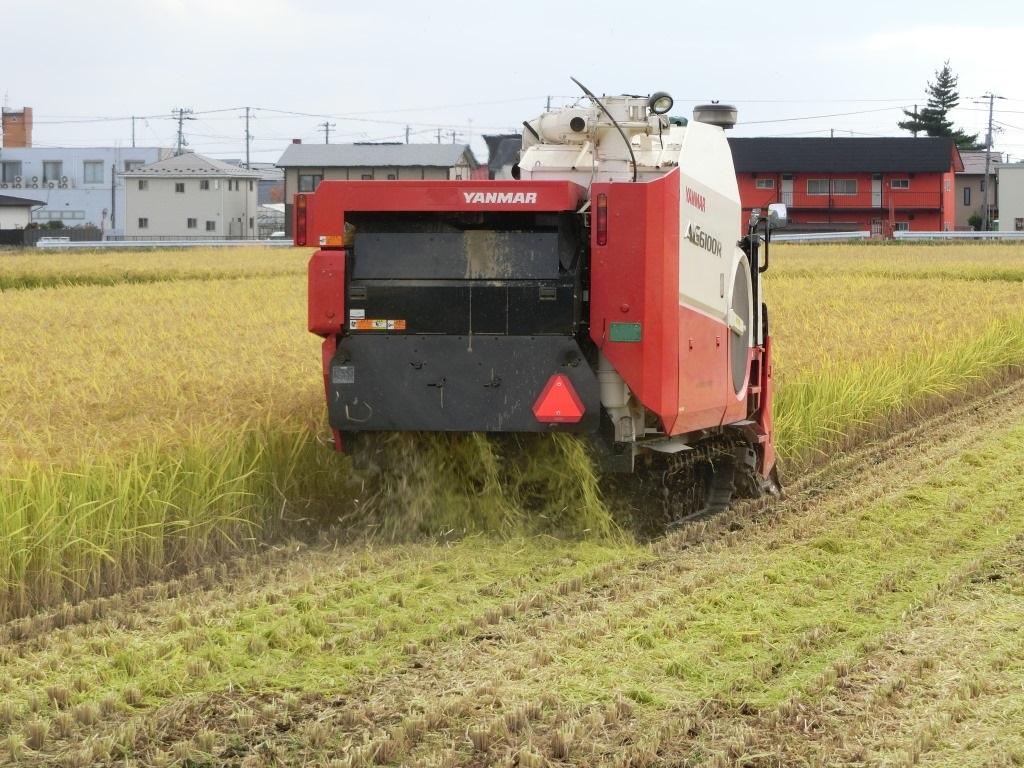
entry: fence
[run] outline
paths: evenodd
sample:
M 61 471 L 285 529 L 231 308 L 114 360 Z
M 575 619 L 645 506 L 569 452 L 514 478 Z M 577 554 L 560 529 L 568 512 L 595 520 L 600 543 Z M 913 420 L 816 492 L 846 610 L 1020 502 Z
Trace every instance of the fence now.
M 34 246 L 41 238 L 67 238 L 74 242 L 86 242 L 95 243 L 103 239 L 102 229 L 92 227 L 68 227 L 53 229 L 42 227 L 41 228 L 27 229 L 23 230 L 24 235 L 23 244 L 28 247 Z
M 789 233 L 773 232 L 771 236 L 772 242 L 824 242 L 850 240 L 862 240 L 871 238 L 871 232 L 866 230 L 856 231 L 826 232 L 804 232 L 800 233 L 794 232 Z
M 103 249 L 179 248 L 202 247 L 230 247 L 245 246 L 292 247 L 293 243 L 290 239 L 260 240 L 197 240 L 187 239 L 133 240 L 74 241 L 64 240 L 58 236 L 51 239 L 44 239 L 35 244 L 37 248 L 50 250 L 89 249 Z
M 893 238 L 900 240 L 926 240 L 933 239 L 938 240 L 942 239 L 957 240 L 1024 240 L 1024 231 L 894 231 Z

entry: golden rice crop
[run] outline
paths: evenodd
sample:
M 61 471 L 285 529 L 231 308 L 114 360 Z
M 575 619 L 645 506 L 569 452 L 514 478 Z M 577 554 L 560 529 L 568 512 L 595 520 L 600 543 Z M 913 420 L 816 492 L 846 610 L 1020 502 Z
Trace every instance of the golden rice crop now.
M 221 277 L 245 277 L 303 273 L 310 250 L 303 249 L 257 246 L 234 248 L 157 249 L 122 251 L 40 251 L 0 253 L 0 291 L 63 285 L 111 285 L 121 283 L 140 283 L 182 279 L 207 279 Z
M 803 276 L 815 278 L 838 273 L 856 273 L 878 278 L 899 279 L 910 277 L 937 279 L 1002 280 L 1024 281 L 1024 250 L 1019 243 L 903 243 L 890 241 L 883 243 L 867 242 L 816 244 L 778 244 L 772 247 L 771 276 Z
M 1009 281 L 975 281 L 911 277 L 889 280 L 853 271 L 823 272 L 817 277 L 789 276 L 784 267 L 767 282 L 771 331 L 774 337 L 778 392 L 775 411 L 780 455 L 792 460 L 832 448 L 857 429 L 924 404 L 928 400 L 961 391 L 1010 367 L 1024 363 L 1024 283 Z
M 259 276 L 244 280 L 217 278 L 217 269 L 253 275 L 280 263 L 299 273 L 306 254 L 271 250 L 255 252 L 73 254 L 85 273 L 107 277 L 147 270 L 150 258 L 160 259 L 163 283 L 38 288 L 3 292 L 0 301 L 0 617 L 61 599 L 114 589 L 245 546 L 248 541 L 294 528 L 298 519 L 362 525 L 384 533 L 535 529 L 608 533 L 613 529 L 583 443 L 572 439 L 488 440 L 478 436 L 395 437 L 390 446 L 406 472 L 367 481 L 350 475 L 347 462 L 327 449 L 317 340 L 306 332 L 302 274 Z M 958 251 L 859 249 L 779 249 L 767 285 L 779 386 L 776 404 L 778 443 L 791 468 L 857 433 L 1024 363 L 1024 285 L 1011 279 L 954 279 L 952 275 L 1004 274 L 1014 269 L 1010 250 L 973 246 Z M 59 258 L 49 254 L 31 266 L 37 276 L 60 275 Z M 900 279 L 881 277 L 873 272 L 890 251 Z M 935 279 L 919 262 L 937 258 L 949 274 Z

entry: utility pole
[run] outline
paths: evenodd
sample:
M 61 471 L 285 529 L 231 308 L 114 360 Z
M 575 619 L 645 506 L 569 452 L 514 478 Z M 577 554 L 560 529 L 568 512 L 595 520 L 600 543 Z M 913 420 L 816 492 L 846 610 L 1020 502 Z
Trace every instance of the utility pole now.
M 440 144 L 442 140 L 442 130 L 439 126 L 439 128 L 437 128 L 437 143 Z
M 176 118 L 178 122 L 176 150 L 175 155 L 181 155 L 184 147 L 188 145 L 188 143 L 184 136 L 183 127 L 185 120 L 193 120 L 193 110 L 189 108 L 178 108 L 172 109 L 172 113 Z
M 451 138 L 451 143 L 454 145 L 456 142 L 457 132 L 453 130 L 451 132 L 450 130 Z
M 983 206 L 984 210 L 983 227 L 984 231 L 989 231 L 991 226 L 991 206 L 989 190 L 990 186 L 991 156 L 994 134 L 993 120 L 994 116 L 994 100 L 999 99 L 1006 99 L 1004 97 L 988 92 L 982 96 L 980 100 L 976 100 L 974 103 L 983 105 L 987 99 L 988 105 L 988 118 L 986 139 L 985 143 L 986 153 L 985 174 L 983 178 L 983 189 L 984 199 Z
M 406 124 L 405 129 L 405 143 L 408 144 L 410 143 L 410 126 Z
M 250 112 L 251 108 L 247 106 L 245 109 L 245 135 L 246 157 L 245 161 L 246 169 L 251 169 L 250 160 L 250 143 L 252 137 L 250 131 Z
M 136 146 L 135 129 L 135 125 L 136 117 L 132 115 L 131 120 L 131 145 L 133 148 Z
M 546 112 L 550 112 L 551 110 L 551 100 L 552 98 L 549 94 L 546 99 Z
M 919 119 L 918 114 L 918 105 L 915 103 L 914 108 L 913 116 L 915 127 Z M 914 138 L 917 138 L 918 132 L 916 126 L 912 133 Z
M 991 162 L 991 153 L 993 141 L 993 115 L 995 95 L 990 92 L 986 95 L 988 99 L 989 107 L 986 141 L 986 156 L 983 191 L 984 189 L 984 206 L 983 231 L 989 231 L 991 227 L 991 212 L 989 187 Z
M 337 125 L 333 123 L 326 121 L 324 123 L 318 124 L 318 128 L 322 129 L 325 137 L 324 142 L 325 144 L 329 144 L 329 137 L 331 129 Z

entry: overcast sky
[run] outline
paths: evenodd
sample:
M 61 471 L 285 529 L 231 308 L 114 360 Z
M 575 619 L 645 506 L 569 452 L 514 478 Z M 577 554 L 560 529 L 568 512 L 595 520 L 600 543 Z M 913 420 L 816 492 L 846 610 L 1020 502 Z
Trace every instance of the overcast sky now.
M 960 77 L 961 108 L 954 114 L 959 127 L 982 132 L 987 110 L 973 101 L 990 90 L 1008 98 L 997 102 L 996 148 L 1024 158 L 1024 29 L 1018 0 L 903 2 L 699 2 L 486 2 L 389 0 L 353 3 L 342 0 L 0 0 L 0 23 L 6 31 L 0 51 L 0 95 L 8 107 L 34 106 L 36 145 L 129 145 L 134 114 L 138 145 L 172 145 L 176 129 L 169 110 L 180 106 L 196 110 L 185 131 L 192 149 L 218 157 L 242 157 L 244 124 L 237 107 L 253 106 L 253 160 L 276 161 L 288 140 L 324 141 L 317 123 L 333 122 L 331 141 L 404 140 L 407 124 L 413 141 L 430 141 L 472 138 L 479 158 L 485 158 L 480 134 L 512 129 L 542 111 L 549 94 L 556 105 L 577 97 L 571 74 L 599 93 L 670 91 L 677 101 L 674 113 L 689 115 L 695 102 L 717 99 L 739 105 L 738 135 L 876 135 L 898 135 L 899 107 L 925 103 L 924 86 L 947 57 Z

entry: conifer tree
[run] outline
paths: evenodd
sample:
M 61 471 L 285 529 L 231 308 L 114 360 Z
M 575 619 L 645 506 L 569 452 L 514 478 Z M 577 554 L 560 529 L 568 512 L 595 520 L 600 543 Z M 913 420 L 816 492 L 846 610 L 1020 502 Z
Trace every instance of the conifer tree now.
M 955 129 L 947 114 L 959 105 L 958 77 L 953 73 L 947 60 L 941 69 L 935 72 L 935 81 L 927 83 L 926 92 L 928 96 L 927 104 L 923 109 L 913 112 L 904 110 L 904 114 L 910 119 L 898 123 L 899 128 L 918 134 L 923 133 L 928 136 L 951 137 L 960 149 L 971 149 L 977 147 L 977 134 L 970 135 L 959 129 Z

